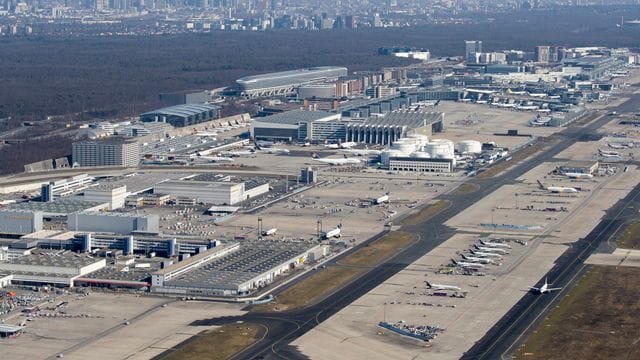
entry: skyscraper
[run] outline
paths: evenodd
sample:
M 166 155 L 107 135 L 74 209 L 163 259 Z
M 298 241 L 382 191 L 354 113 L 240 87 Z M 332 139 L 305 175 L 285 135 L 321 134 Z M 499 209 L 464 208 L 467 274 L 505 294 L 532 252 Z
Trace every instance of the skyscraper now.
M 475 54 L 477 53 L 481 53 L 482 51 L 482 41 L 472 40 L 470 41 L 465 41 L 465 57 L 466 61 L 473 62 L 475 62 L 476 57 Z

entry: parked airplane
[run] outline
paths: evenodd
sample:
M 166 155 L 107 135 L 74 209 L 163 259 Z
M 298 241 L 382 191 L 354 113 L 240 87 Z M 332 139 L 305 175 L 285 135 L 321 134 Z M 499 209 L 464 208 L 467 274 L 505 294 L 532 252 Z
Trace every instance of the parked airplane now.
M 212 156 L 200 156 L 197 158 L 204 160 L 205 160 L 216 163 L 225 163 L 234 162 L 234 159 L 228 157 Z
M 548 124 L 551 120 L 551 118 L 545 118 L 537 117 L 529 121 L 529 125 L 532 126 L 547 126 Z
M 462 289 L 461 288 L 457 286 L 447 285 L 443 285 L 439 284 L 431 283 L 427 281 L 426 283 L 428 287 L 429 288 L 435 290 L 452 290 L 459 291 Z
M 467 256 L 463 254 L 461 254 L 462 258 L 467 261 L 472 263 L 491 264 L 495 264 L 495 263 L 492 259 L 476 257 Z
M 629 143 L 608 143 L 608 145 L 610 148 L 617 149 L 627 149 L 632 147 L 635 145 L 631 142 Z
M 490 257 L 500 260 L 502 259 L 502 255 L 497 253 L 486 252 L 482 252 L 477 250 L 470 249 L 472 250 L 470 250 L 473 255 L 479 257 Z
M 289 154 L 290 152 L 288 149 L 271 147 L 267 147 L 269 148 L 257 148 L 257 152 L 269 154 Z
M 548 187 L 544 185 L 538 180 L 537 181 L 539 185 L 540 189 L 550 191 L 548 192 L 555 193 L 577 193 L 580 191 L 576 188 L 572 187 L 552 186 Z
M 236 157 L 247 156 L 251 155 L 255 153 L 255 150 L 240 150 L 236 151 L 229 151 L 222 153 L 225 155 L 232 157 Z
M 386 194 L 382 196 L 372 200 L 373 204 L 379 205 L 384 203 L 388 203 L 389 202 L 389 198 L 388 194 Z
M 569 173 L 564 173 L 565 176 L 571 179 L 589 179 L 593 178 L 593 175 L 585 173 L 579 173 L 567 172 Z
M 557 288 L 550 288 L 547 286 L 552 285 L 547 282 L 547 278 L 545 278 L 545 281 L 543 285 L 539 288 L 534 287 L 530 287 L 531 290 L 535 290 L 537 293 L 541 294 L 548 293 L 553 291 L 562 289 L 561 287 Z
M 313 160 L 322 162 L 331 165 L 351 165 L 360 164 L 361 160 L 356 158 L 352 158 L 344 156 L 343 158 L 334 159 L 330 158 L 320 158 L 316 155 L 313 159 Z
M 500 248 L 490 247 L 486 247 L 480 246 L 476 244 L 475 246 L 476 248 L 477 249 L 484 252 L 501 254 L 505 255 L 510 253 L 509 252 L 505 250 Z
M 475 263 L 459 261 L 452 259 L 452 263 L 457 266 L 464 267 L 462 268 L 477 269 L 482 269 L 486 266 L 478 263 Z
M 322 234 L 322 238 L 326 240 L 327 239 L 334 238 L 332 237 L 339 238 L 341 235 L 341 226 L 337 226 L 337 227 L 329 231 Z
M 616 156 L 620 157 L 621 155 L 619 152 L 615 151 L 610 151 L 599 149 L 598 148 L 599 155 L 604 156 Z
M 381 155 L 382 151 L 381 150 L 367 149 L 343 149 L 339 151 L 346 153 L 351 154 L 358 156 Z
M 483 239 L 481 239 L 479 240 L 482 245 L 489 247 L 493 247 L 508 248 L 510 249 L 511 247 L 510 245 L 502 243 L 488 241 Z
M 277 228 L 273 228 L 262 232 L 261 236 L 268 236 L 276 234 L 277 230 Z
M 256 142 L 255 140 L 255 145 L 259 147 L 266 147 L 273 146 L 275 143 L 271 141 L 257 140 Z
M 357 145 L 357 143 L 355 142 L 342 142 L 344 143 L 335 144 L 331 144 L 325 145 L 325 147 L 333 149 L 348 149 L 353 147 Z

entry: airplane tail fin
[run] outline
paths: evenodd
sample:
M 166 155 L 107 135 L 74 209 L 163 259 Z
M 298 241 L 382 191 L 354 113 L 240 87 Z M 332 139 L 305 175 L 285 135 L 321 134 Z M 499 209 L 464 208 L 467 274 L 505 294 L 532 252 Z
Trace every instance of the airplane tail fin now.
M 320 159 L 319 155 L 318 154 L 314 152 L 314 154 L 313 152 L 311 156 L 312 158 L 313 159 Z
M 426 281 L 427 286 L 430 288 L 432 287 L 431 283 L 428 281 Z

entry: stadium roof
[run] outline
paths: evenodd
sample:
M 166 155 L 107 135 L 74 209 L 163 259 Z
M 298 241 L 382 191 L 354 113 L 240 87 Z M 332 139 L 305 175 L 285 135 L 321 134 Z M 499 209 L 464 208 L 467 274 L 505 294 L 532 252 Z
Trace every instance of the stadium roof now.
M 179 105 L 162 108 L 141 114 L 141 116 L 156 115 L 162 115 L 175 116 L 186 117 L 196 115 L 204 112 L 211 111 L 216 111 L 220 108 L 218 106 L 206 104 L 182 104 L 184 105 Z

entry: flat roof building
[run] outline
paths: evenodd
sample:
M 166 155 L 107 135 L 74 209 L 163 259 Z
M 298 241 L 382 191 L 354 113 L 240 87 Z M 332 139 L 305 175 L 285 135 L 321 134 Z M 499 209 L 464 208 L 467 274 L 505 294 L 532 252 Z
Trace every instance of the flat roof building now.
M 131 139 L 119 138 L 109 138 L 102 140 L 80 140 L 73 143 L 72 154 L 73 163 L 79 166 L 84 167 L 118 166 L 119 167 L 134 167 L 138 166 L 140 159 L 140 147 L 137 141 Z
M 43 211 L 33 211 L 17 209 L 0 209 L 0 233 L 10 235 L 22 235 L 31 233 L 42 230 L 43 224 Z
M 314 82 L 320 82 L 339 78 L 348 74 L 348 69 L 343 67 L 326 66 L 322 67 L 317 67 L 257 75 L 240 78 L 236 81 L 236 85 L 240 94 L 252 97 L 270 96 L 283 95 L 293 93 L 297 87 Z
M 100 232 L 122 234 L 128 234 L 137 232 L 142 233 L 159 233 L 159 218 L 158 214 L 139 215 L 120 213 L 89 212 L 91 213 L 76 213 L 68 215 L 68 230 L 75 231 Z
M 219 106 L 207 104 L 182 104 L 163 108 L 141 114 L 140 119 L 141 122 L 155 122 L 168 123 L 175 127 L 185 127 L 217 119 L 218 115 Z
M 13 274 L 12 284 L 65 286 L 72 287 L 74 279 L 105 267 L 107 263 L 105 259 L 92 258 L 85 255 L 80 255 L 66 251 L 36 251 L 31 254 L 0 263 L 0 272 Z

